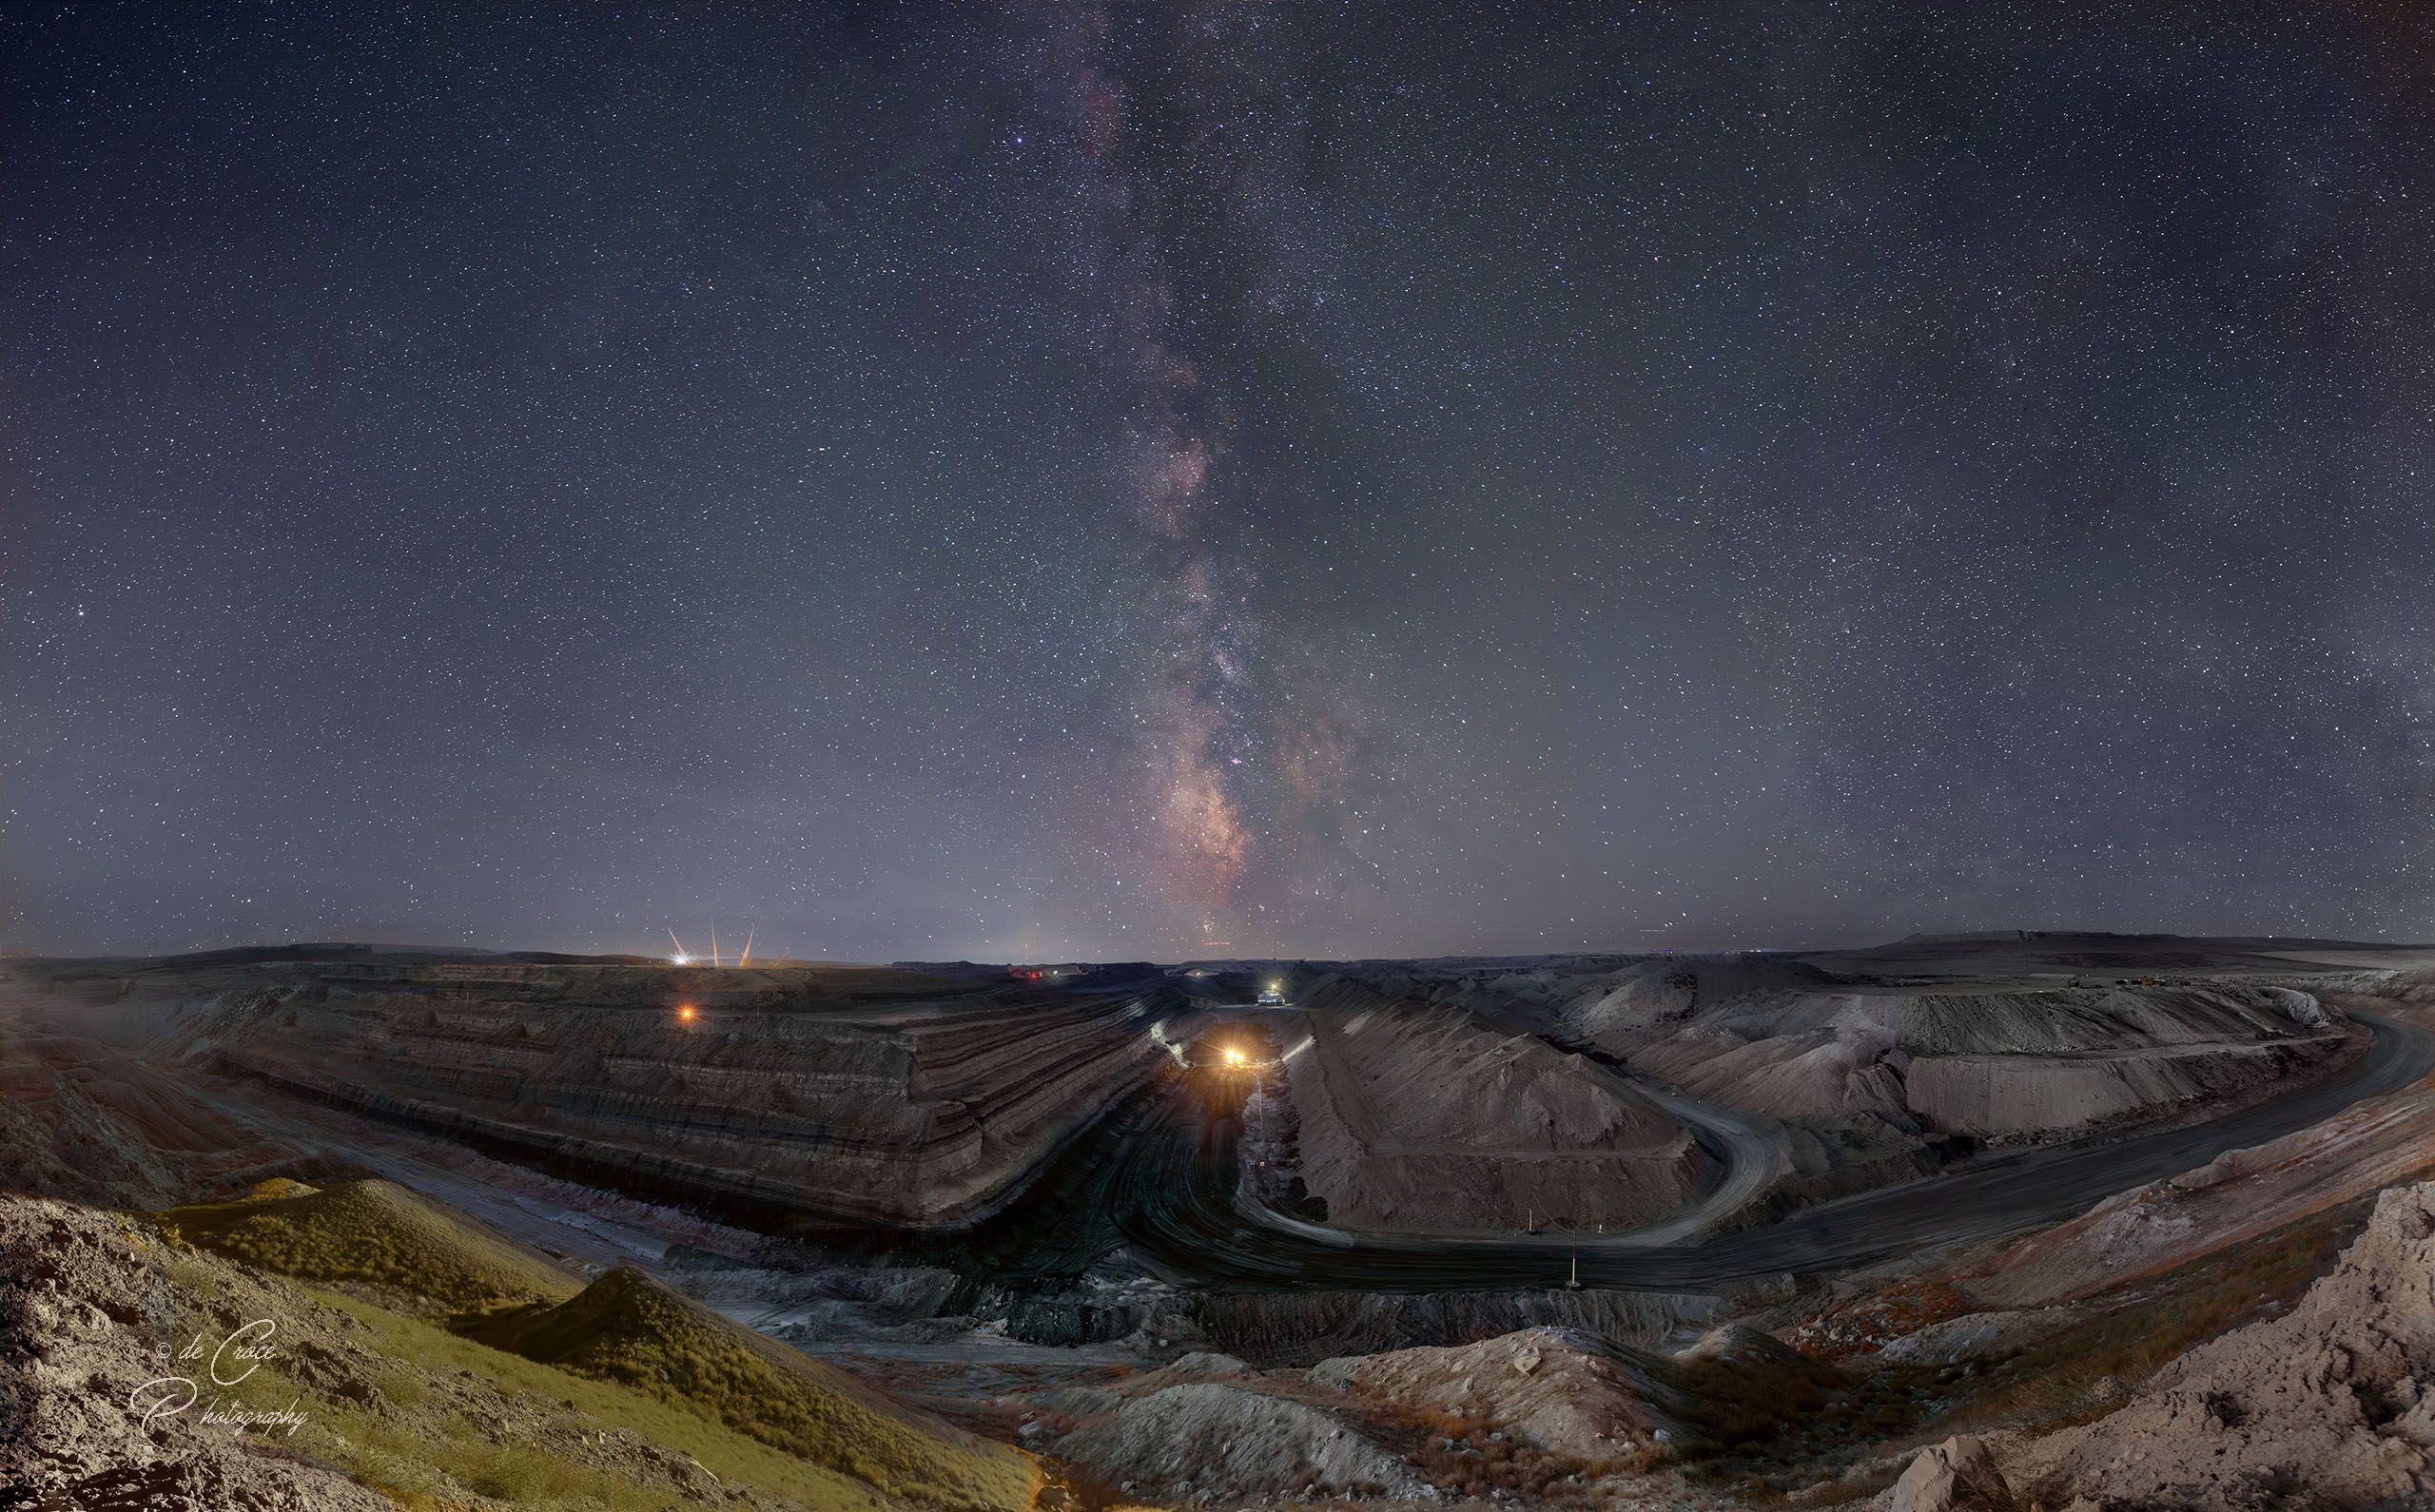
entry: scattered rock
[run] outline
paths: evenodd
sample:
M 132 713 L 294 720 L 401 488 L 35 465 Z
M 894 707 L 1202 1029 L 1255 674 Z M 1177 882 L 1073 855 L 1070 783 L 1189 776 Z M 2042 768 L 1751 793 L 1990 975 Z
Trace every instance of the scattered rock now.
M 1920 1452 L 1881 1502 L 1884 1512 L 2012 1512 L 2016 1504 L 1986 1444 L 1974 1436 L 1960 1435 Z

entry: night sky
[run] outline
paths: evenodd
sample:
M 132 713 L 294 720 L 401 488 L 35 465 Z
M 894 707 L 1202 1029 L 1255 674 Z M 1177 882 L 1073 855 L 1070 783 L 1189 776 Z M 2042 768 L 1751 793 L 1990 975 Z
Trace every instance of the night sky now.
M 1329 956 L 1867 942 L 1911 930 L 2021 926 L 2435 939 L 2435 39 L 2400 6 L 1646 4 L 377 6 L 7 6 L 0 46 L 0 948 L 93 953 L 314 938 L 666 952 L 670 937 L 844 959 Z

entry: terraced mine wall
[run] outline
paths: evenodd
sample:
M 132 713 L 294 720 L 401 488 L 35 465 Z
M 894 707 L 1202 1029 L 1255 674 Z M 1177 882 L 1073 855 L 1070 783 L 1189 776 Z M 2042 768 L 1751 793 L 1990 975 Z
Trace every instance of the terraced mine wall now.
M 2098 1126 L 2167 1115 L 2185 1106 L 2217 1102 L 2326 1068 L 2343 1048 L 2342 1037 L 2311 997 L 2272 988 L 2220 985 L 2161 985 L 1984 993 L 1806 990 L 1756 995 L 1709 1006 L 1630 1003 L 1628 988 L 1583 1014 L 1600 1043 L 1694 1092 L 1790 1120 L 1878 1118 L 1930 1134 L 1998 1138 L 2066 1137 Z
M 176 1018 L 185 1055 L 313 1096 L 453 1134 L 549 1167 L 689 1202 L 759 1215 L 786 1227 L 878 1226 L 934 1231 L 970 1225 L 1002 1205 L 1068 1139 L 1166 1063 L 1153 994 L 1003 987 L 977 994 L 942 979 L 936 1001 L 900 990 L 874 1003 L 823 1001 L 779 973 L 678 974 L 638 967 L 562 967 L 487 963 L 338 974 L 284 972 L 223 991 Z

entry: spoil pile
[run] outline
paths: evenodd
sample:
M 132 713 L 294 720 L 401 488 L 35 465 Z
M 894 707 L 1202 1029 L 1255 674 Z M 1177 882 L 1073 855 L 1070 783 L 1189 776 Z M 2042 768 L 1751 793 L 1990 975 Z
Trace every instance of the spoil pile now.
M 1650 1444 L 1662 1421 L 1650 1406 L 1651 1384 L 1632 1371 L 1629 1361 L 1580 1334 L 1538 1328 L 1458 1347 L 1412 1348 L 1324 1361 L 1307 1373 L 1313 1383 L 1393 1404 L 1404 1409 L 1495 1425 L 1532 1444 L 1588 1464 L 1603 1463 L 1642 1450 Z
M 1690 1133 L 1643 1092 L 1581 1056 L 1564 1053 L 1534 1037 L 1498 1033 L 1460 1009 L 1391 1003 L 1351 1010 L 1322 1009 L 1305 1015 L 1309 1050 L 1288 1060 L 1289 1086 L 1298 1120 L 1302 1177 L 1310 1192 L 1325 1202 L 1330 1223 L 1352 1228 L 1429 1231 L 1476 1228 L 1520 1228 L 1531 1221 L 1582 1228 L 1636 1224 L 1660 1217 L 1692 1196 L 1711 1161 Z

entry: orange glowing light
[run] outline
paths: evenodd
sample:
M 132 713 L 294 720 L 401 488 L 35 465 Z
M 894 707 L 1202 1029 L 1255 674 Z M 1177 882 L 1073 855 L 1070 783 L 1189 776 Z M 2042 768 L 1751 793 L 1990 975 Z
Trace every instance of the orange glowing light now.
M 682 1004 L 677 1007 L 676 1015 L 680 1021 L 690 1023 L 694 1021 L 698 1017 L 698 1009 L 692 1004 Z
M 1240 1048 L 1229 1046 L 1223 1050 L 1223 1058 L 1226 1065 L 1238 1067 L 1245 1064 L 1246 1058 L 1244 1052 Z

